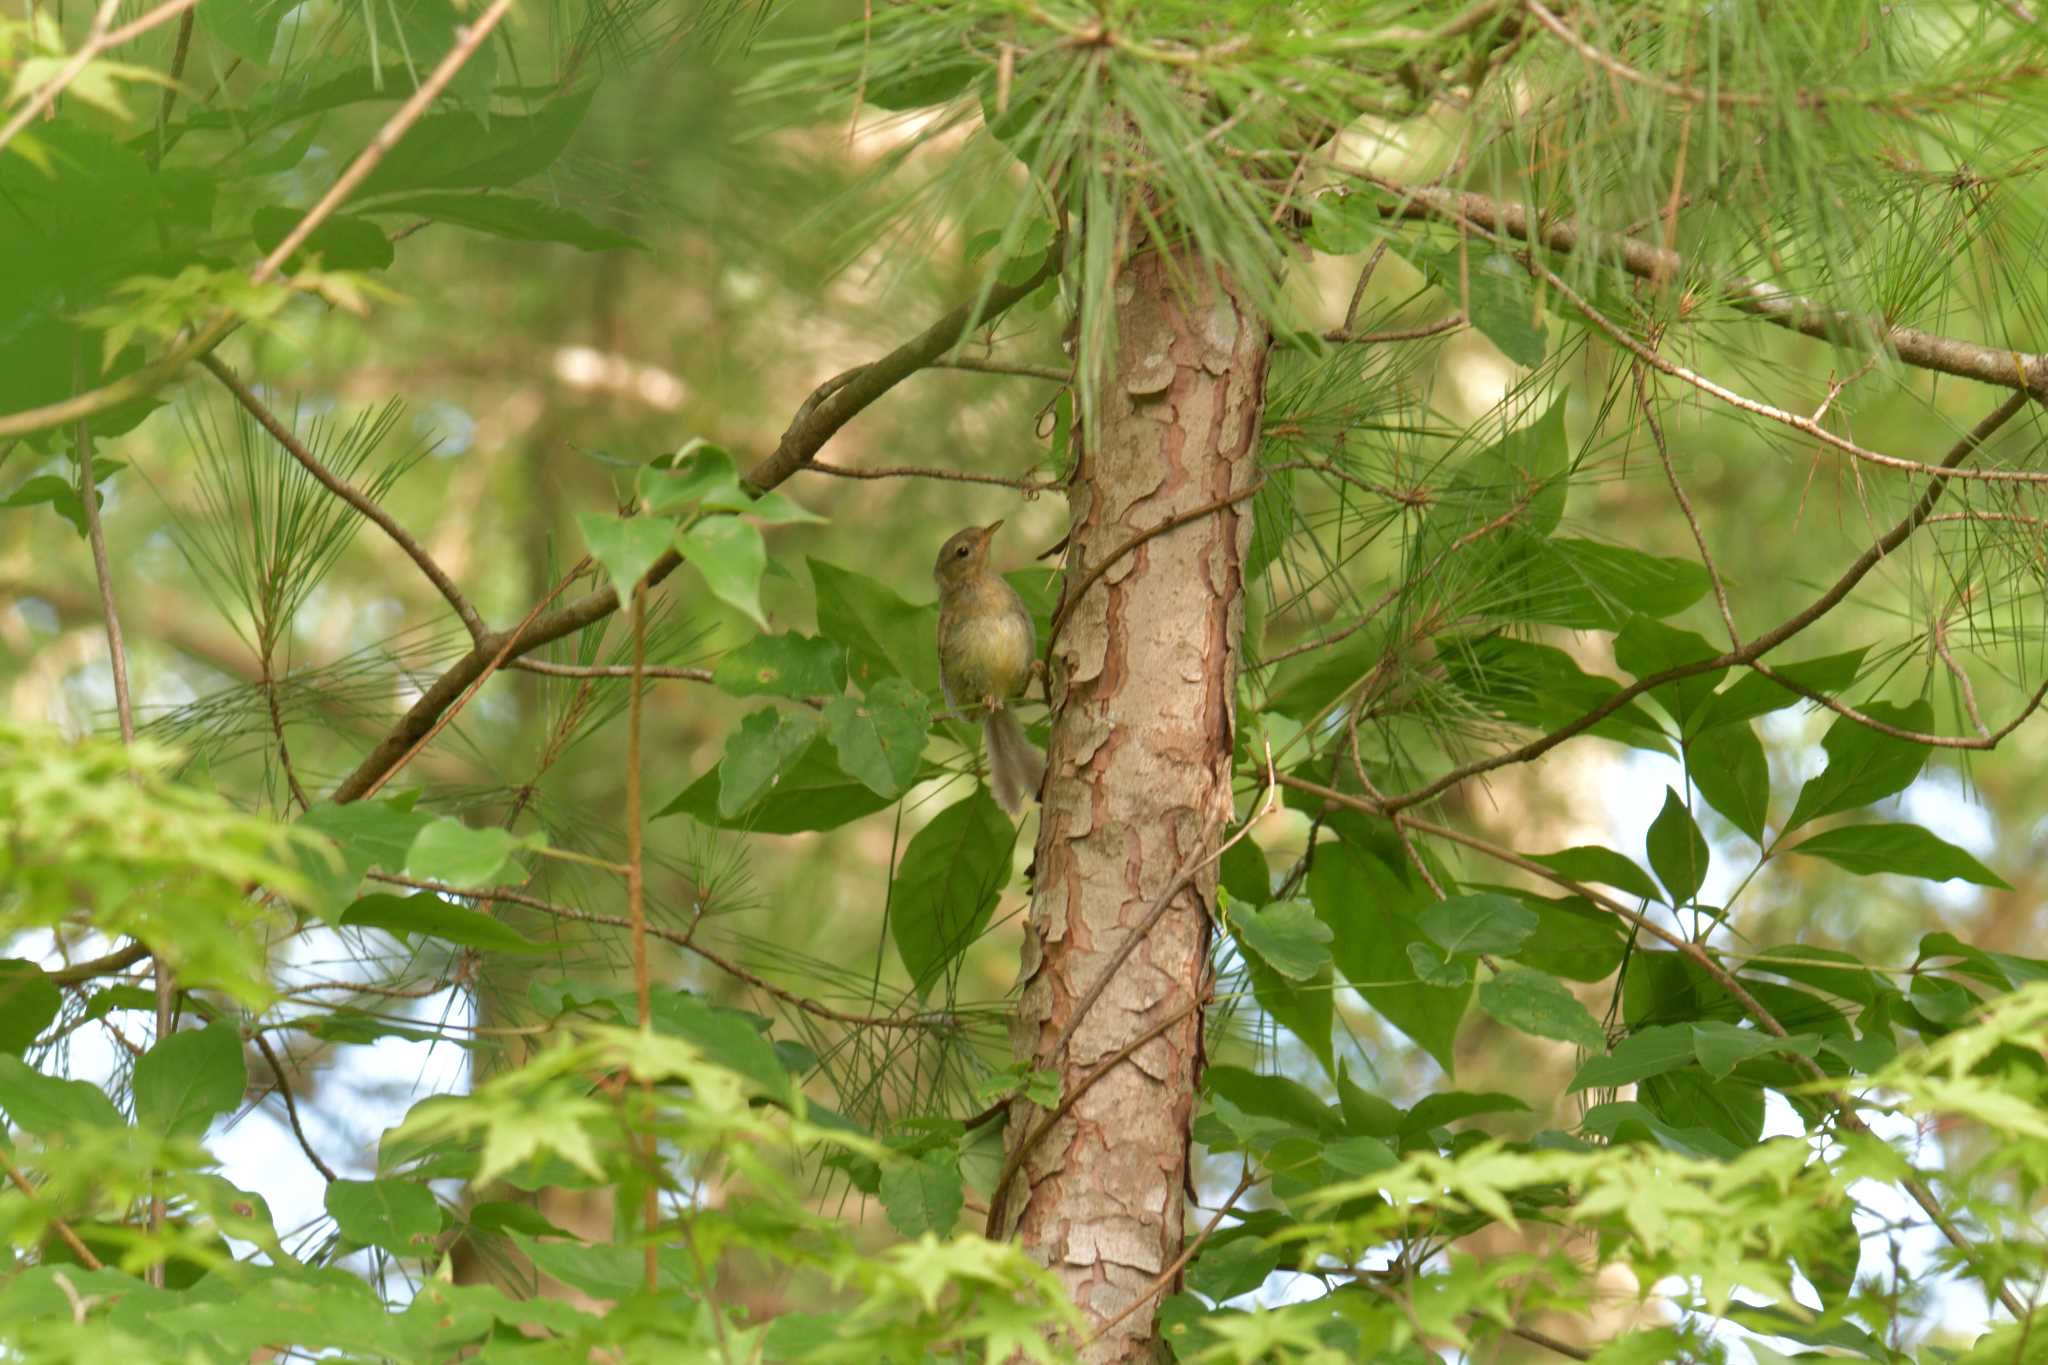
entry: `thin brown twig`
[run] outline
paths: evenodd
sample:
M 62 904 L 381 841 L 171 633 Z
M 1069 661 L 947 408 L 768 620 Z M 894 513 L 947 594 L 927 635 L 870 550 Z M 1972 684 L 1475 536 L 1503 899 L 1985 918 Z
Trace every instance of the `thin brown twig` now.
M 341 1177 L 322 1159 L 306 1134 L 284 1064 L 261 1030 L 251 1032 L 250 1037 L 272 1070 L 278 1091 L 283 1100 L 290 1127 L 302 1151 L 326 1182 L 332 1183 Z
M 641 746 L 644 691 L 646 586 L 634 584 L 630 624 L 633 659 L 628 701 L 628 747 L 625 780 L 626 859 L 625 876 L 630 926 L 637 1024 L 644 1033 L 651 1027 L 651 988 L 644 887 L 643 818 L 641 795 Z M 660 1219 L 654 1133 L 651 1124 L 641 1138 L 641 1155 L 648 1172 L 642 1210 L 644 1231 L 648 1241 L 643 1250 L 645 1288 L 651 1294 L 658 1292 L 658 1247 L 654 1236 Z M 642 1091 L 651 1112 L 653 1101 L 652 1078 L 643 1078 Z
M 646 934 L 690 952 L 713 967 L 803 1013 L 813 1017 L 860 1028 L 905 1029 L 946 1031 L 954 1027 L 951 1016 L 943 1012 L 908 1015 L 857 1014 L 839 1010 L 772 983 L 696 941 L 689 935 L 649 921 Z M 516 904 L 568 921 L 632 930 L 630 918 L 580 909 L 508 888 L 470 888 L 374 870 L 369 875 L 376 880 L 456 897 Z
M 831 464 L 813 459 L 803 465 L 802 470 L 855 480 L 880 480 L 898 478 L 921 478 L 942 481 L 1009 487 L 1028 493 L 1049 491 L 1060 487 L 1059 481 L 1007 477 L 931 467 L 900 466 L 866 469 L 859 469 Z
M 1694 104 L 1715 103 L 1723 108 L 1764 105 L 1775 101 L 1763 95 L 1744 92 L 1708 92 L 1662 77 L 1643 72 L 1582 38 L 1539 0 L 1523 0 L 1523 6 L 1539 23 L 1585 59 L 1625 81 L 1643 86 Z
M 54 1215 L 49 1215 L 51 1225 L 84 1267 L 93 1271 L 103 1270 L 104 1266 L 95 1255 L 79 1238 L 66 1221 Z M 37 1198 L 37 1191 L 10 1157 L 4 1147 L 0 1147 L 0 1167 L 4 1169 L 10 1180 L 21 1193 L 33 1203 Z
M 196 5 L 199 0 L 172 0 L 118 29 L 110 28 L 120 6 L 120 0 L 103 0 L 91 22 L 86 41 L 0 128 L 0 148 L 4 148 L 19 132 L 51 106 L 62 92 L 103 52 L 122 45 Z
M 1721 572 L 1711 552 L 1695 509 L 1678 476 L 1661 424 L 1656 415 L 1643 366 L 1637 365 L 1632 370 L 1640 408 L 1669 485 L 1693 537 L 1732 647 L 1740 649 L 1742 642 Z
M 1972 683 L 1967 673 L 1957 662 L 1950 651 L 1947 638 L 1948 624 L 1945 615 L 1932 621 L 1930 633 L 1937 652 L 1958 687 L 1967 716 L 1980 735 L 1988 738 L 1991 732 L 1982 717 Z
M 933 360 L 929 368 L 976 372 L 997 375 L 1031 378 L 1062 384 L 1072 381 L 1072 370 L 1051 366 L 958 355 Z
M 1324 340 L 1333 343 L 1355 345 L 1379 344 L 1422 339 L 1455 330 L 1467 324 L 1467 314 L 1461 310 L 1448 317 L 1429 323 L 1368 333 L 1355 333 L 1345 329 L 1333 329 L 1322 334 Z
M 636 675 L 631 665 L 572 665 L 519 657 L 507 662 L 504 667 L 548 676 L 578 679 L 626 679 Z M 638 671 L 642 678 L 710 683 L 714 681 L 712 670 L 690 667 L 648 665 Z
M 214 355 L 201 356 L 198 363 L 215 377 L 279 445 L 321 485 L 379 528 L 405 553 L 456 613 L 473 640 L 481 640 L 490 632 L 454 581 L 408 531 L 378 503 L 326 467 L 297 436 L 234 372 Z
M 1401 489 L 1371 481 L 1349 472 L 1331 462 L 1301 459 L 1274 463 L 1264 466 L 1268 474 L 1299 470 L 1310 471 L 1324 475 L 1410 508 L 1420 508 L 1428 506 L 1432 500 L 1430 493 L 1424 488 Z M 1275 433 L 1269 427 L 1266 432 L 1269 437 Z

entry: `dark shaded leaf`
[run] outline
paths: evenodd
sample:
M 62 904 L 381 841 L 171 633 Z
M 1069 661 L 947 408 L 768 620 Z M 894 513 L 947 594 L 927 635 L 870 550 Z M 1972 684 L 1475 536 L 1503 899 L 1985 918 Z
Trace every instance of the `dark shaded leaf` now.
M 1603 1029 L 1578 999 L 1552 975 L 1527 969 L 1508 969 L 1481 983 L 1478 992 L 1478 1005 L 1500 1023 L 1535 1036 L 1573 1043 L 1597 1051 L 1605 1046 L 1606 1037 Z
M 1010 876 L 1015 830 L 985 789 L 977 788 L 969 797 L 946 808 L 912 838 L 897 871 L 891 893 L 890 928 L 898 953 L 921 997 L 983 930 Z
M 1791 847 L 1788 851 L 1823 858 L 1857 875 L 1890 873 L 1935 881 L 1958 879 L 2007 890 L 2009 885 L 1963 849 L 1947 842 L 1920 826 L 1901 823 L 1848 825 L 1816 834 Z
M 239 1031 L 231 1024 L 217 1023 L 202 1029 L 181 1031 L 160 1040 L 135 1062 L 133 1092 L 137 1124 L 163 1134 L 197 1138 L 215 1117 L 239 1108 L 249 1081 Z
M 546 951 L 544 946 L 530 940 L 486 913 L 454 904 L 433 892 L 420 892 L 407 896 L 381 893 L 365 896 L 344 911 L 339 921 L 343 926 L 375 929 L 401 936 L 427 936 L 466 947 L 496 952 L 535 953 Z
M 1709 847 L 1675 789 L 1668 787 L 1664 806 L 1651 826 L 1646 839 L 1648 856 L 1653 870 L 1666 887 L 1671 905 L 1682 905 L 1690 902 L 1705 878 L 1709 860 Z
M 1788 831 L 1818 817 L 1859 808 L 1904 790 L 1918 775 L 1930 752 L 1926 746 L 1875 731 L 1846 717 L 1838 717 L 1821 741 L 1828 758 L 1827 767 L 1803 786 L 1784 829 Z M 1900 729 L 1929 732 L 1933 718 L 1931 705 L 1922 698 L 1902 707 L 1873 701 L 1860 708 L 1867 716 Z

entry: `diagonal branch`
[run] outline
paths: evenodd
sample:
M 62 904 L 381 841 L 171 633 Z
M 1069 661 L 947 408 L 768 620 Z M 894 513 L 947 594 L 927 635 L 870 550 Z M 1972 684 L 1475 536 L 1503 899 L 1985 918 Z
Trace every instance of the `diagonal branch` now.
M 2022 389 L 2048 401 L 2048 354 L 2030 354 L 1854 315 L 1766 283 L 1730 273 L 1708 282 L 1734 308 L 1800 334 L 1834 343 L 1876 340 L 1907 365 L 2001 387 Z M 1425 186 L 1410 186 L 1374 176 L 1369 181 L 1398 198 L 1398 203 L 1381 206 L 1384 216 L 1465 221 L 1481 229 L 1561 252 L 1589 252 L 1646 281 L 1666 281 L 1683 277 L 1693 268 L 1682 255 L 1626 234 L 1598 230 L 1569 219 L 1534 221 L 1525 207 L 1481 195 Z
M 119 0 L 106 0 L 94 16 L 86 41 L 51 79 L 44 83 L 0 129 L 0 148 L 4 148 L 19 132 L 54 103 L 58 96 L 102 53 L 129 42 L 172 18 L 191 10 L 199 0 L 172 0 L 117 29 L 110 28 L 112 21 L 120 7 Z
M 774 451 L 746 474 L 746 482 L 757 491 L 768 491 L 811 463 L 813 457 L 848 421 L 913 373 L 939 360 L 972 329 L 1016 305 L 1058 270 L 1056 249 L 1032 277 L 1019 285 L 999 285 L 946 314 L 920 334 L 879 359 L 834 377 L 814 391 L 802 404 Z M 408 712 L 339 785 L 330 798 L 338 804 L 356 800 L 375 787 L 473 683 L 495 667 L 605 619 L 620 607 L 616 590 L 607 586 L 508 632 L 486 632 L 467 653 L 430 685 Z M 650 590 L 681 566 L 681 555 L 671 549 L 658 557 L 643 578 Z
M 211 353 L 200 357 L 198 362 L 232 394 L 241 406 L 319 483 L 381 529 L 409 557 L 454 610 L 474 640 L 481 641 L 490 631 L 456 584 L 416 539 L 387 511 L 374 500 L 328 469 L 232 370 Z

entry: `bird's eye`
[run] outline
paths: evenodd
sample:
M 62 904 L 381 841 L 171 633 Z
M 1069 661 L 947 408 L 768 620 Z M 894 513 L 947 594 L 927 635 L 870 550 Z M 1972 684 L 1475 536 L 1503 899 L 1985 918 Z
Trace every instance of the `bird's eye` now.
M 956 551 L 956 557 L 964 558 L 968 556 L 970 552 L 969 547 L 965 545 L 960 545 Z

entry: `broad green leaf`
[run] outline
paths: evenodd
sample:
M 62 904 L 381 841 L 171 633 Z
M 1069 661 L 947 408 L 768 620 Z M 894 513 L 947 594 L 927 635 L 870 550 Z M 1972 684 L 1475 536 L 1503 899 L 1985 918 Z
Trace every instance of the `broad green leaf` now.
M 1926 746 L 1875 731 L 1846 717 L 1838 717 L 1821 741 L 1828 758 L 1827 767 L 1803 786 L 1784 828 L 1789 831 L 1813 819 L 1865 806 L 1904 790 L 1918 775 L 1930 752 Z M 1873 701 L 1860 708 L 1867 716 L 1901 729 L 1928 733 L 1933 723 L 1932 706 L 1922 698 L 1903 707 Z
M 523 196 L 485 193 L 422 193 L 382 199 L 369 206 L 368 212 L 399 214 L 453 225 L 511 240 L 561 243 L 587 251 L 622 249 L 646 250 L 646 243 L 627 234 L 597 225 L 572 210 Z
M 1480 1007 L 1498 1022 L 1532 1035 L 1568 1042 L 1597 1051 L 1605 1046 L 1606 1035 L 1599 1023 L 1573 994 L 1551 974 L 1513 967 L 1481 983 L 1477 994 Z
M 2035 982 L 2048 981 L 2048 961 L 2038 958 L 1981 949 L 1965 943 L 1946 931 L 1937 931 L 1923 935 L 1913 964 L 1917 967 L 1935 958 L 1954 957 L 1962 959 L 1955 969 L 1991 985 L 2002 991 L 2013 991 Z
M 1701 637 L 1640 614 L 1632 617 L 1614 639 L 1615 663 L 1635 677 L 1642 679 L 1682 666 L 1717 657 L 1722 653 Z M 1692 733 L 1726 671 L 1725 666 L 1661 684 L 1649 692 L 1673 717 L 1682 735 Z
M 1333 1029 L 1335 1016 L 1333 971 L 1327 959 L 1319 970 L 1301 979 L 1293 979 L 1272 968 L 1258 953 L 1246 952 L 1245 965 L 1256 1003 L 1281 1027 L 1294 1036 L 1328 1071 L 1334 1071 Z
M 650 511 L 660 514 L 670 513 L 697 503 L 711 500 L 724 507 L 746 502 L 746 495 L 733 458 L 724 448 L 697 438 L 687 443 L 674 454 L 640 467 L 636 481 L 636 493 Z
M 1377 858 L 1342 842 L 1320 846 L 1308 879 L 1309 895 L 1319 917 L 1333 929 L 1332 955 L 1347 981 L 1379 1012 L 1432 1055 L 1447 1072 L 1455 1071 L 1454 1038 L 1471 993 L 1469 987 L 1446 989 L 1420 984 L 1408 954 L 1408 944 L 1428 941 L 1415 917 L 1424 904 L 1424 894 L 1407 884 Z
M 1756 672 L 1748 671 L 1717 695 L 1701 721 L 1702 727 L 1744 722 L 1775 711 L 1807 702 L 1805 697 Z M 1847 652 L 1773 667 L 1780 674 L 1824 694 L 1837 694 L 1852 686 L 1860 673 L 1866 647 Z
M 1755 1057 L 1779 1053 L 1790 1053 L 1812 1058 L 1819 1049 L 1821 1039 L 1814 1035 L 1794 1035 L 1781 1038 L 1756 1028 L 1744 1027 L 1723 1021 L 1702 1021 L 1691 1026 L 1696 1059 L 1708 1074 L 1717 1079 L 1727 1076 L 1741 1063 Z
M 759 585 L 767 564 L 766 548 L 760 529 L 736 516 L 720 515 L 702 518 L 678 535 L 676 543 L 684 558 L 696 569 L 716 597 L 743 612 L 764 630 L 768 626 L 759 601 Z
M 931 721 L 926 696 L 901 678 L 884 678 L 871 685 L 863 698 L 835 697 L 824 710 L 824 723 L 842 768 L 868 785 L 877 794 L 894 799 L 915 783 Z
M 1529 855 L 1531 860 L 1579 883 L 1601 883 L 1649 901 L 1662 901 L 1662 894 L 1644 871 L 1625 855 L 1603 846 L 1589 845 L 1570 848 L 1549 854 Z
M 316 255 L 322 268 L 328 270 L 381 270 L 395 262 L 395 248 L 382 229 L 361 215 L 335 215 L 320 224 L 283 267 L 288 271 L 296 270 Z M 296 228 L 304 215 L 302 211 L 269 206 L 257 209 L 251 220 L 250 235 L 257 249 L 266 256 Z
M 1230 924 L 1240 945 L 1256 955 L 1277 973 L 1294 981 L 1306 981 L 1333 965 L 1329 946 L 1334 934 L 1316 915 L 1312 907 L 1299 899 L 1271 904 L 1260 909 L 1236 908 L 1230 916 Z
M 1277 1268 L 1283 1248 L 1257 1235 L 1225 1233 L 1211 1240 L 1187 1269 L 1186 1288 L 1218 1302 L 1258 1289 Z
M 1542 557 L 1543 540 L 1556 529 L 1565 505 L 1569 456 L 1563 422 L 1564 402 L 1560 397 L 1532 421 L 1465 459 L 1443 488 L 1438 490 L 1408 550 L 1406 574 L 1474 584 L 1485 612 L 1518 620 L 1532 584 L 1529 567 Z
M 930 1152 L 924 1156 L 887 1165 L 881 1175 L 880 1196 L 890 1224 L 902 1235 L 915 1238 L 927 1233 L 949 1235 L 964 1206 L 964 1193 L 956 1156 Z
M 1515 1096 L 1499 1092 L 1469 1092 L 1454 1090 L 1442 1090 L 1425 1097 L 1402 1116 L 1398 1132 L 1399 1136 L 1406 1138 L 1466 1119 L 1492 1113 L 1529 1112 L 1530 1105 Z
M 1646 842 L 1651 867 L 1665 887 L 1672 905 L 1682 905 L 1690 902 L 1704 880 L 1709 862 L 1708 846 L 1685 804 L 1674 789 L 1667 787 L 1666 802 L 1649 829 Z
M 127 1124 L 100 1087 L 89 1083 L 45 1075 L 10 1053 L 0 1053 L 0 1109 L 18 1129 L 41 1136 L 53 1136 L 74 1128 L 123 1128 Z
M 398 1256 L 415 1257 L 434 1254 L 434 1241 L 443 1226 L 442 1208 L 426 1185 L 406 1178 L 375 1180 L 341 1179 L 328 1184 L 325 1195 L 325 1210 L 333 1217 L 342 1236 L 358 1244 L 380 1247 Z
M 1537 916 L 1510 896 L 1490 892 L 1453 896 L 1428 906 L 1416 917 L 1421 930 L 1447 953 L 1456 954 L 1511 954 L 1519 948 L 1537 928 Z
M 1682 741 L 1688 777 L 1703 799 L 1740 831 L 1762 845 L 1770 793 L 1769 766 L 1761 744 L 1749 723 L 1730 725 L 1714 725 Z
M 2007 890 L 2009 885 L 1967 852 L 1917 825 L 1898 823 L 1847 825 L 1808 837 L 1787 851 L 1823 858 L 1857 875 L 1890 873 L 1934 881 L 1957 879 Z
M 1418 980 L 1429 987 L 1452 988 L 1467 986 L 1471 980 L 1471 972 L 1464 961 L 1447 958 L 1431 944 L 1417 941 L 1407 944 L 1407 954 Z
M 587 1244 L 575 1241 L 544 1240 L 515 1230 L 509 1238 L 538 1270 L 596 1299 L 626 1300 L 644 1290 L 644 1254 L 641 1248 L 624 1241 Z M 697 1297 L 698 1277 L 687 1252 L 678 1247 L 664 1247 L 657 1255 L 657 1283 L 665 1293 L 684 1291 L 692 1299 Z
M 713 828 L 744 830 L 764 834 L 799 834 L 833 829 L 887 807 L 892 802 L 841 771 L 829 746 L 807 745 L 779 773 L 764 793 L 732 814 L 721 812 L 722 777 L 716 764 L 655 814 L 657 819 L 683 813 Z M 938 775 L 938 769 L 926 769 L 918 779 L 924 781 Z
M 1688 1025 L 1660 1025 L 1637 1030 L 1613 1046 L 1608 1055 L 1589 1058 L 1580 1068 L 1568 1086 L 1568 1090 L 1607 1089 L 1634 1084 L 1677 1068 L 1695 1065 L 1697 1061 L 1692 1031 Z
M 635 586 L 655 562 L 670 548 L 675 535 L 674 524 L 658 517 L 623 518 L 600 514 L 578 514 L 577 523 L 592 554 L 605 568 L 622 604 L 629 603 Z
M 545 951 L 544 945 L 533 942 L 505 924 L 485 913 L 454 904 L 433 892 L 420 892 L 406 896 L 384 893 L 369 894 L 354 903 L 341 915 L 339 923 L 346 927 L 371 928 L 401 936 L 427 936 L 470 948 L 495 952 L 534 953 Z
M 1246 1113 L 1276 1120 L 1295 1128 L 1333 1138 L 1344 1130 L 1343 1116 L 1323 1101 L 1307 1086 L 1288 1077 L 1258 1073 L 1230 1064 L 1216 1064 L 1206 1069 L 1202 1084 L 1210 1097 L 1224 1099 Z
M 199 1138 L 215 1117 L 240 1107 L 249 1082 L 240 1033 L 232 1024 L 217 1023 L 201 1029 L 178 1032 L 160 1040 L 134 1063 L 133 1094 L 138 1125 L 171 1136 Z
M 774 695 L 795 699 L 837 696 L 846 690 L 847 674 L 845 649 L 831 641 L 791 632 L 784 634 L 762 634 L 722 656 L 713 668 L 713 682 L 731 696 Z
M 1016 832 L 987 791 L 978 787 L 971 795 L 940 812 L 912 838 L 894 878 L 890 899 L 889 925 L 899 956 L 921 997 L 982 932 L 1011 874 L 1011 857 Z
M 419 831 L 406 855 L 404 873 L 415 878 L 457 886 L 485 886 L 507 881 L 524 881 L 524 871 L 513 857 L 516 850 L 532 846 L 532 838 L 515 835 L 499 826 L 472 827 L 450 816 L 434 820 Z
M 426 115 L 374 168 L 357 191 L 359 198 L 426 189 L 491 189 L 509 186 L 545 170 L 563 150 L 587 111 L 595 86 L 577 94 L 558 97 L 531 116 L 495 114 L 486 120 L 470 113 L 454 112 Z
M 1689 1157 L 1729 1159 L 1739 1154 L 1743 1148 L 1708 1128 L 1675 1128 L 1642 1104 L 1630 1100 L 1596 1105 L 1587 1110 L 1579 1131 L 1606 1138 L 1610 1143 L 1650 1141 L 1666 1149 Z
M 883 677 L 897 676 L 909 680 L 929 697 L 938 691 L 936 651 L 937 605 L 915 606 L 876 580 L 812 558 L 809 562 L 815 587 L 819 633 L 847 648 L 854 682 L 863 688 Z
M 698 1046 L 711 1059 L 754 1082 L 766 1094 L 785 1101 L 792 1090 L 788 1069 L 783 1065 L 757 1017 L 738 1010 L 714 1005 L 687 991 L 655 991 L 650 1000 L 650 1022 L 657 1031 L 682 1038 Z M 632 993 L 622 991 L 609 996 L 622 1023 L 636 1024 L 637 1003 Z
M 1220 862 L 1219 878 L 1224 889 L 1236 904 L 1251 906 L 1263 905 L 1272 898 L 1272 875 L 1264 853 L 1254 841 L 1247 837 L 1230 844 L 1223 853 Z
M 1306 243 L 1317 253 L 1334 256 L 1349 256 L 1365 251 L 1387 238 L 1388 229 L 1379 212 L 1377 196 L 1366 194 L 1324 194 L 1311 200 L 1310 222 L 1304 234 Z
M 1538 929 L 1513 956 L 1524 965 L 1571 980 L 1586 982 L 1604 980 L 1620 966 L 1628 950 L 1628 938 L 1620 919 L 1575 896 L 1552 900 L 1523 893 L 1519 899 L 1538 916 Z
M 739 726 L 728 733 L 722 758 L 716 770 L 716 813 L 724 819 L 734 818 L 793 771 L 811 748 L 824 724 L 816 714 L 807 710 L 778 711 L 764 708 L 745 717 Z
M 1691 559 L 1652 556 L 1621 546 L 1568 537 L 1555 537 L 1536 545 L 1525 569 L 1528 593 L 1519 613 L 1526 621 L 1583 630 L 1620 630 L 1635 613 L 1663 619 L 1687 608 L 1704 595 L 1710 584 L 1704 568 Z
M 1695 1067 L 1654 1075 L 1640 1084 L 1637 1099 L 1667 1123 L 1678 1129 L 1706 1128 L 1744 1149 L 1755 1145 L 1761 1138 L 1764 1121 L 1763 1089 L 1738 1077 L 1716 1081 Z
M 292 6 L 288 0 L 210 0 L 193 11 L 198 29 L 246 61 L 258 67 L 268 66 L 280 21 Z
M 23 959 L 0 959 L 0 1053 L 19 1055 L 36 1040 L 56 1016 L 63 1003 L 62 993 L 36 963 Z
M 308 866 L 335 912 L 353 901 L 357 889 L 370 867 L 401 872 L 416 836 L 434 817 L 414 809 L 415 792 L 392 797 L 338 805 L 324 802 L 313 806 L 300 817 L 298 825 L 332 839 L 340 852 L 340 869 Z
M 1403 243 L 1400 249 L 1435 286 L 1460 303 L 1472 325 L 1512 361 L 1527 368 L 1541 365 L 1546 350 L 1542 315 L 1537 306 L 1529 275 L 1505 250 L 1489 250 L 1474 243 L 1464 249 Z

